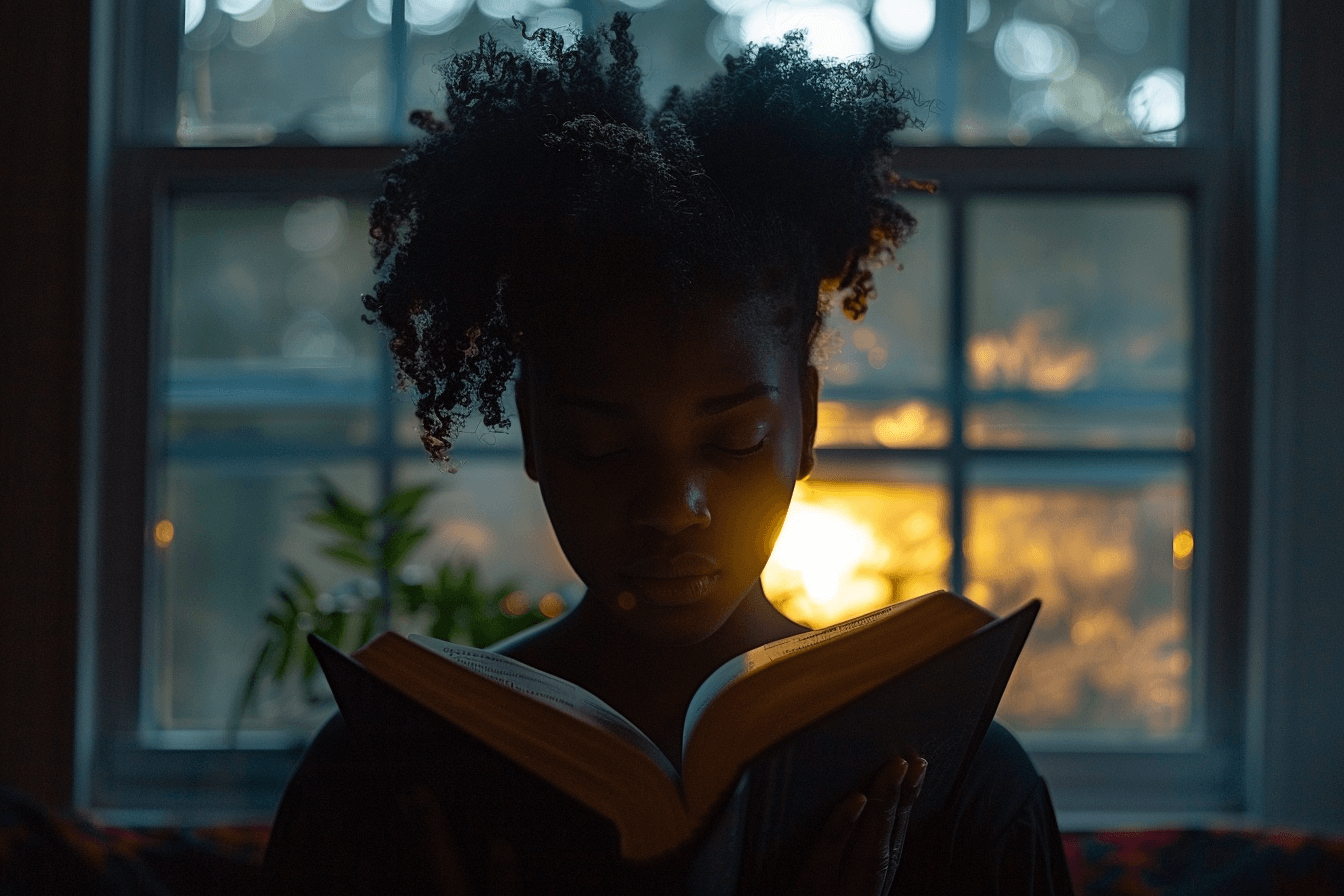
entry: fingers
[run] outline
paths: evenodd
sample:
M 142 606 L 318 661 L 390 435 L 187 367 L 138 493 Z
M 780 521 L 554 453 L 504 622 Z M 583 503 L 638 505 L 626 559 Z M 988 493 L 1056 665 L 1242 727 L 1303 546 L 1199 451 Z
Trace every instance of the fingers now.
M 894 758 L 883 766 L 863 794 L 855 793 L 843 800 L 831 813 L 795 890 L 794 894 L 862 894 L 866 896 L 885 896 L 893 883 L 902 852 L 911 811 L 923 782 L 928 765 L 926 760 L 912 752 Z
M 889 893 L 894 882 L 900 863 L 912 808 L 922 786 L 929 762 L 916 754 L 910 753 L 907 760 L 910 769 L 902 782 L 896 817 L 889 836 L 888 862 L 881 893 Z
M 901 808 L 907 808 L 913 805 L 921 789 L 928 766 L 927 760 L 912 752 L 906 760 L 910 770 L 904 778 L 902 782 L 899 800 Z
M 902 785 L 909 771 L 909 763 L 904 757 L 895 757 L 882 768 L 868 789 L 867 801 L 855 827 L 842 875 L 846 885 L 844 892 L 881 893 L 892 869 L 890 842 L 901 808 Z

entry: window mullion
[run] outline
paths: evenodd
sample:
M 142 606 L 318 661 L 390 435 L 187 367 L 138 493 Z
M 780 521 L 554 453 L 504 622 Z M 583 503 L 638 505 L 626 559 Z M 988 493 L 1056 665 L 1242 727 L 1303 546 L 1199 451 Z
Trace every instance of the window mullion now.
M 408 85 L 407 63 L 408 51 L 408 28 L 406 16 L 406 0 L 392 0 L 387 61 L 390 81 L 393 86 L 393 96 L 390 105 L 390 120 L 388 124 L 388 140 L 393 143 L 400 142 L 404 135 Z
M 964 541 L 966 532 L 965 473 L 967 454 L 964 437 L 965 384 L 964 380 L 966 325 L 966 280 L 965 197 L 956 191 L 949 196 L 951 216 L 948 252 L 952 260 L 949 285 L 951 306 L 949 318 L 947 373 L 950 427 L 948 463 L 949 507 L 949 531 L 952 544 L 949 573 L 950 584 L 954 591 L 961 592 L 966 587 Z

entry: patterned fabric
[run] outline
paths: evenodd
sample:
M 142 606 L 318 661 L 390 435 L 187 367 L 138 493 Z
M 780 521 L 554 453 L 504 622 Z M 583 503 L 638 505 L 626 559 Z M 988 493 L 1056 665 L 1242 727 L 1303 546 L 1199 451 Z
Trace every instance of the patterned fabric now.
M 65 893 L 92 896 L 228 896 L 257 893 L 261 883 L 259 868 L 268 830 L 265 826 L 187 830 L 131 830 L 99 825 L 80 817 L 53 813 L 15 792 L 0 787 L 0 896 L 58 896 Z
M 53 813 L 12 791 L 0 787 L 0 896 L 67 894 L 99 896 L 251 896 L 260 890 L 259 868 L 269 832 L 265 825 L 192 829 L 129 830 L 97 825 L 83 818 Z M 1328 840 L 1290 832 L 1158 830 L 1064 834 L 1069 866 L 1078 896 L 1344 896 L 1344 840 Z
M 1155 830 L 1065 835 L 1065 846 L 1072 876 L 1080 896 L 1302 896 L 1342 896 L 1344 892 L 1344 840 L 1329 840 L 1288 832 L 1216 830 Z

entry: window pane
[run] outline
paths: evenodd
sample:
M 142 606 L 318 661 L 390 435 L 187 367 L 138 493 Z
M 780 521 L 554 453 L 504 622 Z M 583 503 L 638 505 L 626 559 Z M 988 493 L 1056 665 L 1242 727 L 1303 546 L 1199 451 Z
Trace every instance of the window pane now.
M 388 67 L 387 48 L 391 0 L 185 0 L 185 27 L 179 73 L 178 142 L 183 145 L 251 144 L 359 144 L 385 141 L 393 118 L 393 79 Z
M 1186 408 L 1190 358 L 1189 208 L 1176 196 L 1115 199 L 980 199 L 968 208 L 968 276 L 969 320 L 966 373 L 971 390 L 965 434 L 971 446 L 1190 447 L 1192 439 Z
M 944 470 L 940 464 L 876 462 L 857 464 L 822 463 L 812 477 L 798 484 L 779 540 L 762 577 L 765 593 L 786 615 L 808 626 L 819 627 L 842 621 L 899 600 L 947 587 L 947 566 L 951 551 Z
M 444 563 L 475 565 L 485 586 L 497 587 L 507 583 L 525 592 L 532 601 L 549 592 L 559 591 L 570 603 L 582 595 L 583 588 L 562 553 L 546 515 L 538 487 L 524 472 L 521 453 L 497 457 L 481 454 L 455 458 L 459 468 L 456 474 L 447 474 L 432 466 L 428 459 L 398 465 L 398 485 L 431 484 L 437 489 L 424 503 L 422 517 L 432 525 L 432 533 L 407 561 L 420 568 L 417 572 L 433 569 Z
M 1190 530 L 1189 480 L 1179 464 L 1096 461 L 1044 465 L 1027 461 L 980 463 L 971 468 L 967 507 L 967 595 L 996 612 L 1010 611 L 1033 597 L 1042 598 L 1042 612 L 1010 684 L 999 716 L 1020 730 L 1104 734 L 1158 738 L 1181 733 L 1189 727 L 1191 694 L 1189 610 L 1189 570 L 1195 541 Z
M 361 322 L 361 297 L 374 283 L 367 231 L 367 201 L 326 196 L 280 199 L 205 195 L 178 198 L 173 209 L 172 271 L 168 301 L 169 355 L 172 359 L 231 359 L 246 365 L 275 364 L 292 369 L 347 368 L 359 359 L 375 357 L 379 342 L 375 329 Z
M 290 562 L 303 569 L 322 588 L 352 579 L 348 569 L 323 556 L 320 551 L 332 538 L 305 521 L 316 505 L 314 473 L 322 472 L 360 502 L 373 502 L 377 477 L 373 464 L 357 463 L 325 466 L 265 463 L 251 461 L 194 464 L 171 462 L 163 468 L 152 524 L 153 561 L 147 579 L 151 587 L 151 631 L 148 637 L 155 684 L 150 724 L 161 729 L 224 729 L 264 637 L 263 618 Z M 262 700 L 243 722 L 246 728 L 309 730 L 331 711 L 330 704 L 311 705 L 297 686 L 265 688 Z
M 967 32 L 959 70 L 955 121 L 956 141 L 965 144 L 1010 142 L 1016 145 L 1062 143 L 1170 144 L 1178 142 L 1184 115 L 1185 22 L 1186 3 L 1139 0 L 1104 0 L 1100 2 L 1055 2 L 1051 0 L 967 0 Z
M 172 442 L 302 440 L 325 447 L 366 445 L 374 439 L 372 409 L 381 394 L 379 335 L 360 320 L 360 296 L 373 285 L 372 266 L 366 247 L 364 202 L 328 197 L 309 197 L 289 201 L 250 197 L 189 196 L 178 199 L 173 210 L 172 269 L 166 307 L 168 346 L 164 396 L 167 434 Z
M 819 420 L 818 445 L 827 446 L 931 447 L 946 444 L 950 430 L 946 401 L 949 288 L 949 214 L 942 200 L 911 196 L 902 198 L 919 222 L 915 236 L 898 253 L 897 262 L 875 271 L 877 294 L 863 320 L 856 324 L 845 319 L 837 308 L 832 312 L 832 342 L 825 347 L 823 402 Z

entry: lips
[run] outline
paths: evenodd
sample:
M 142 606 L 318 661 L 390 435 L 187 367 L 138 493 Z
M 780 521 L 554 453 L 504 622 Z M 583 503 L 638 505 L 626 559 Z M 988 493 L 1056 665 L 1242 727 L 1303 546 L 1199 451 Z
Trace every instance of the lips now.
M 620 570 L 620 574 L 626 577 L 640 579 L 676 579 L 715 575 L 719 570 L 718 564 L 711 558 L 702 554 L 687 552 L 669 558 L 651 557 L 640 560 Z
M 638 601 L 662 607 L 674 607 L 693 603 L 707 596 L 717 584 L 720 577 L 720 568 L 713 559 L 701 554 L 684 553 L 670 558 L 654 557 L 643 559 L 620 570 L 620 576 L 624 583 L 635 595 Z

